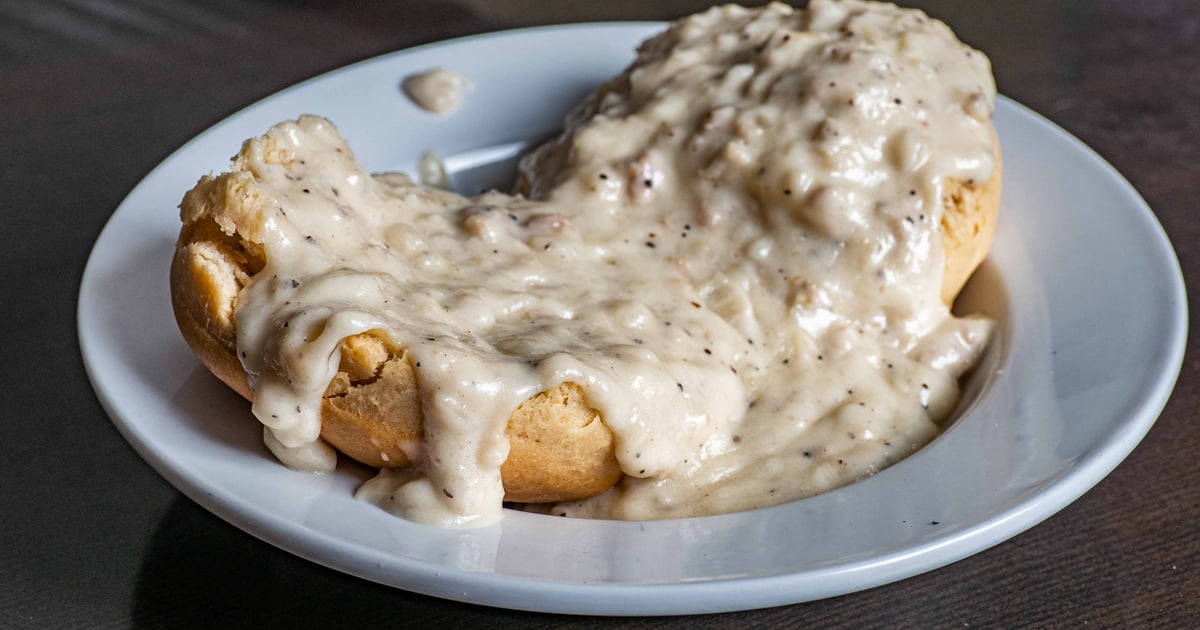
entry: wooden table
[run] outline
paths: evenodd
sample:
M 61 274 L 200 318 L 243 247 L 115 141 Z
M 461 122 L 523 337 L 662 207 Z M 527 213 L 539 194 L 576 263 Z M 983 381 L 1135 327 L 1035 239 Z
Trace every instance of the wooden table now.
M 134 184 L 174 149 L 227 114 L 291 83 L 369 56 L 453 36 L 554 22 L 672 18 L 704 7 L 699 1 L 472 0 L 335 2 L 63 0 L 0 2 L 0 238 L 3 351 L 3 455 L 0 459 L 0 627 L 370 627 L 441 622 L 499 627 L 608 626 L 1000 627 L 1065 626 L 1199 627 L 1200 623 L 1200 430 L 1200 359 L 1190 346 L 1173 398 L 1144 442 L 1113 474 L 1064 511 L 1016 538 L 946 568 L 873 590 L 809 604 L 680 620 L 572 618 L 490 609 L 410 594 L 327 570 L 260 542 L 199 508 L 156 475 L 119 436 L 94 397 L 79 358 L 74 309 L 83 265 L 101 226 Z M 964 40 L 990 54 L 1001 90 L 1079 136 L 1126 175 L 1152 206 L 1176 246 L 1190 289 L 1200 273 L 1196 241 L 1200 221 L 1200 6 L 1191 0 L 1019 0 L 1007 2 L 928 0 L 911 2 L 950 23 Z

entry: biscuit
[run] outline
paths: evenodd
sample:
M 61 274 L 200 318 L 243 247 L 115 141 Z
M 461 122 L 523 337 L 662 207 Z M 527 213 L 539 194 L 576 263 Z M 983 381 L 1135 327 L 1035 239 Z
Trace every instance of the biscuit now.
M 235 313 L 239 291 L 264 264 L 251 243 L 222 231 L 215 218 L 244 200 L 244 182 L 231 173 L 214 178 L 205 178 L 185 196 L 182 206 L 184 221 L 170 271 L 172 304 L 178 326 L 191 349 L 213 374 L 249 401 L 253 395 L 237 355 Z M 501 469 L 507 501 L 530 503 L 564 501 L 594 496 L 612 486 L 622 475 L 613 446 L 613 436 L 594 409 L 587 405 L 580 386 L 565 383 L 525 400 L 510 417 L 507 432 L 511 452 Z M 365 332 L 342 341 L 340 369 L 324 394 L 321 437 L 344 455 L 372 467 L 404 467 L 420 463 L 422 427 L 418 385 L 413 367 L 405 352 L 377 335 Z
M 997 215 L 999 210 L 1002 175 L 1002 163 L 999 140 L 993 128 L 992 137 L 995 168 L 990 178 L 984 182 L 969 182 L 951 179 L 945 183 L 942 196 L 943 213 L 940 225 L 944 255 L 944 272 L 941 296 L 944 303 L 950 305 L 973 273 L 987 256 L 995 232 Z

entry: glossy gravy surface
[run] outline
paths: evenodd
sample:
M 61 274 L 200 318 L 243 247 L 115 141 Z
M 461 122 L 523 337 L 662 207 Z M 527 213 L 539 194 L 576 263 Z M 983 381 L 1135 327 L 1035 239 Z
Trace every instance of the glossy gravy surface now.
M 254 413 L 265 424 L 268 447 L 293 468 L 332 469 L 335 455 L 320 439 L 320 399 L 337 368 L 340 339 L 369 329 L 391 336 L 414 360 L 424 415 L 423 465 L 413 471 L 382 471 L 358 495 L 411 520 L 445 526 L 483 525 L 500 518 L 503 495 L 499 469 L 507 455 L 505 422 L 521 401 L 564 382 L 577 383 L 613 433 L 625 479 L 600 497 L 552 508 L 556 514 L 629 519 L 682 517 L 758 508 L 809 496 L 868 476 L 913 452 L 934 437 L 959 397 L 958 378 L 976 361 L 993 328 L 985 318 L 954 318 L 942 302 L 941 198 L 947 178 L 984 181 L 995 169 L 990 135 L 994 88 L 987 59 L 920 12 L 867 2 L 815 0 L 808 9 L 720 7 L 680 21 L 642 46 L 632 67 L 597 91 L 572 114 L 562 136 L 523 160 L 520 197 L 494 192 L 473 199 L 416 184 L 399 174 L 368 175 L 329 122 L 313 116 L 278 125 L 252 146 L 250 166 L 279 210 L 267 219 L 266 266 L 238 298 L 238 348 L 255 390 Z
M 416 105 L 429 112 L 441 115 L 452 113 L 461 104 L 463 92 L 471 88 L 473 84 L 466 78 L 444 68 L 435 69 L 409 76 L 402 83 L 402 88 L 405 93 Z

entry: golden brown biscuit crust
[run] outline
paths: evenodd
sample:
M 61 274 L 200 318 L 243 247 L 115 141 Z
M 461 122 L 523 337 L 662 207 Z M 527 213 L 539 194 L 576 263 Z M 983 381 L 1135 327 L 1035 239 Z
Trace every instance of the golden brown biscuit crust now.
M 944 271 L 942 291 L 943 302 L 950 305 L 973 273 L 986 257 L 995 232 L 1002 180 L 1002 162 L 999 139 L 993 128 L 992 133 L 995 161 L 995 167 L 987 182 L 977 182 L 950 180 L 945 183 L 943 194 L 943 214 L 941 222 L 942 241 L 944 253 Z

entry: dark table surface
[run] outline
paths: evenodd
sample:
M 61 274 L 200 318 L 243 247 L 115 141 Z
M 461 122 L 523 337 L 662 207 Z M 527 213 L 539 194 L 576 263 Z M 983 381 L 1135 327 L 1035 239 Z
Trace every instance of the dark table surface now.
M 1200 434 L 1194 425 L 1200 411 L 1200 361 L 1190 344 L 1175 393 L 1146 439 L 1115 472 L 1064 511 L 1005 543 L 944 568 L 894 584 L 824 601 L 758 611 L 690 618 L 571 618 L 486 608 L 414 595 L 334 572 L 262 543 L 196 506 L 151 470 L 121 438 L 97 402 L 81 365 L 74 323 L 79 280 L 91 245 L 116 205 L 147 172 L 181 144 L 230 113 L 289 84 L 366 57 L 449 37 L 538 24 L 579 21 L 668 19 L 703 8 L 703 1 L 466 0 L 361 2 L 258 0 L 84 0 L 45 2 L 0 0 L 0 261 L 0 329 L 3 333 L 3 454 L 0 465 L 0 627 L 369 627 L 446 622 L 500 627 L 692 625 L 714 627 L 751 625 L 963 627 L 1066 626 L 1200 627 Z M 912 1 L 951 24 L 963 39 L 991 55 L 1001 91 L 1067 128 L 1116 166 L 1148 200 L 1176 247 L 1190 290 L 1200 274 L 1200 252 L 1193 245 L 1200 222 L 1200 4 L 1190 0 Z

